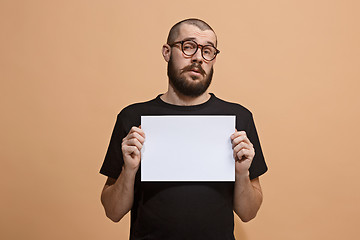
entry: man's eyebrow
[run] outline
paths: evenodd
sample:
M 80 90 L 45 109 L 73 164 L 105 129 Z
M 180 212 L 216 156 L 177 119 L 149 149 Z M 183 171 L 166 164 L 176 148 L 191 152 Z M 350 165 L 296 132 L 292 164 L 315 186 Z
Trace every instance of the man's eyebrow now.
M 183 40 L 183 41 L 190 40 L 194 40 L 195 42 L 196 38 L 192 37 L 188 37 L 184 39 Z M 214 47 L 215 46 L 214 43 L 211 42 L 211 41 L 207 41 L 205 42 L 213 46 Z

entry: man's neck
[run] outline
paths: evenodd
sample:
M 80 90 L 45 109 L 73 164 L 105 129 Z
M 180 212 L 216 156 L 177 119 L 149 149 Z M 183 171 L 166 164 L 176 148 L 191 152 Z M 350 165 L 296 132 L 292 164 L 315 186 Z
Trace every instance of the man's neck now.
M 176 91 L 171 87 L 169 87 L 168 91 L 160 97 L 164 102 L 175 105 L 184 106 L 198 105 L 206 102 L 210 99 L 211 95 L 206 91 L 201 95 L 197 97 L 192 97 L 181 94 Z

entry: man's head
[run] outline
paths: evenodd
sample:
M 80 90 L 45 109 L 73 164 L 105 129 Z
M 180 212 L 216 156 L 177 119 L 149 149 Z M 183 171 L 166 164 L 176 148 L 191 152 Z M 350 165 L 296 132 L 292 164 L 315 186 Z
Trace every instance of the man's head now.
M 183 95 L 195 97 L 199 96 L 205 92 L 211 83 L 213 72 L 213 66 L 216 61 L 216 55 L 219 51 L 216 49 L 217 43 L 217 38 L 215 33 L 209 25 L 203 21 L 198 19 L 186 19 L 174 25 L 171 29 L 167 40 L 167 44 L 164 44 L 162 52 L 165 60 L 168 62 L 168 72 L 169 82 L 173 89 Z
M 171 44 L 171 43 L 175 42 L 180 33 L 180 27 L 182 24 L 186 24 L 195 26 L 201 30 L 201 31 L 210 30 L 214 33 L 216 39 L 215 40 L 215 48 L 217 45 L 217 38 L 215 33 L 213 29 L 207 23 L 202 20 L 193 18 L 189 18 L 191 19 L 186 19 L 181 21 L 177 23 L 170 29 L 167 40 L 167 44 Z

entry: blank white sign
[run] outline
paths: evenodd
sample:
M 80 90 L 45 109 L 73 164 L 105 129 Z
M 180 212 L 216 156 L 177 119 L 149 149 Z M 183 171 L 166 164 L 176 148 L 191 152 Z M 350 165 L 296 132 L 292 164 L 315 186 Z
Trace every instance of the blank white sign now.
M 141 153 L 141 181 L 235 181 L 235 164 L 230 136 L 235 132 L 235 116 L 175 116 L 141 116 L 141 127 L 145 133 L 145 141 Z

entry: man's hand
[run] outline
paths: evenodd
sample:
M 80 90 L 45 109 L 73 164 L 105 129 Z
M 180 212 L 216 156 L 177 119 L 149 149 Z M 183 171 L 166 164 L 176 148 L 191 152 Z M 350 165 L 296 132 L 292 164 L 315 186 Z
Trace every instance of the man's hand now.
M 103 189 L 101 196 L 101 201 L 104 207 L 106 214 L 112 221 L 117 222 L 121 220 L 124 216 L 124 215 L 130 211 L 133 205 L 134 197 L 134 185 L 136 173 L 138 169 L 140 164 L 141 154 L 141 149 L 145 140 L 145 135 L 143 130 L 141 130 L 139 125 L 139 127 L 132 127 L 128 134 L 122 141 L 122 145 L 121 147 L 123 155 L 124 161 L 123 170 L 117 179 L 111 178 L 109 177 Z
M 254 151 L 253 145 L 247 137 L 245 131 L 240 131 L 240 132 L 236 130 L 231 136 L 233 152 L 235 161 L 235 170 L 236 176 L 242 177 L 243 176 L 248 176 L 249 174 L 249 169 L 252 161 L 255 154 L 255 149 Z
M 137 171 L 139 167 L 141 158 L 141 151 L 143 144 L 145 140 L 145 134 L 143 130 L 142 131 L 141 126 L 138 127 L 140 128 L 133 126 L 127 136 L 122 140 L 122 150 L 124 161 L 124 167 L 126 170 Z

